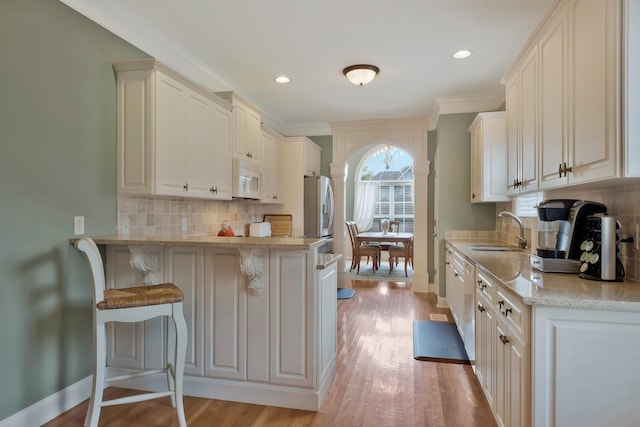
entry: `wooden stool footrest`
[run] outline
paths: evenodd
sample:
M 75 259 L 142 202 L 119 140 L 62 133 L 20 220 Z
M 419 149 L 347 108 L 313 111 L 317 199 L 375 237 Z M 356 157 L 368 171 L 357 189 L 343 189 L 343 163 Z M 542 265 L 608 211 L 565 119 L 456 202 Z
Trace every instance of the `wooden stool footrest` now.
M 173 391 L 164 391 L 166 392 L 145 393 L 129 396 L 121 398 L 101 402 L 101 406 L 110 406 L 128 403 L 133 403 L 165 397 L 171 396 L 175 394 Z

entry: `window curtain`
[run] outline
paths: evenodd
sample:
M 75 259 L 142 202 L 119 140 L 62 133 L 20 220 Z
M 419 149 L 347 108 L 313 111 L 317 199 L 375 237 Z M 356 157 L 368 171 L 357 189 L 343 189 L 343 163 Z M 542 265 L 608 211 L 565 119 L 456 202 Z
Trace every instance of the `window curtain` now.
M 378 183 L 370 181 L 361 181 L 356 183 L 354 195 L 354 207 L 353 218 L 358 228 L 358 230 L 363 231 L 369 230 L 372 226 L 375 212 L 375 208 L 378 195 Z

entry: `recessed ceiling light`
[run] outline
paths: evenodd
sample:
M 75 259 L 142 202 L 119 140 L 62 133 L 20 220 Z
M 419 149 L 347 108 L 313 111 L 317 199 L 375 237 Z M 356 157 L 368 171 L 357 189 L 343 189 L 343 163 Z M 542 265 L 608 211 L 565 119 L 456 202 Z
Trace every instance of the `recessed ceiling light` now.
M 286 76 L 278 76 L 274 78 L 274 81 L 278 83 L 282 83 L 282 84 L 290 82 L 290 79 Z
M 461 59 L 468 58 L 470 55 L 471 57 L 472 52 L 468 50 L 461 50 L 454 52 L 452 56 L 457 59 Z

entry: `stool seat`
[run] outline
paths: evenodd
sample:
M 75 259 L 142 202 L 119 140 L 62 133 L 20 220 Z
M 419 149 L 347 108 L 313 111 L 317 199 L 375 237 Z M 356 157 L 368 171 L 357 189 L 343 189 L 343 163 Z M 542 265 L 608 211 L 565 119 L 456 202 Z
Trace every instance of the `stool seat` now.
M 146 306 L 164 304 L 169 304 L 183 301 L 184 296 L 181 290 L 171 283 L 163 283 L 163 284 L 116 289 L 105 289 L 104 294 L 104 300 L 97 303 L 97 310 L 105 310 Z
M 106 288 L 104 269 L 100 253 L 94 241 L 89 238 L 82 238 L 75 242 L 75 247 L 83 254 L 88 264 L 93 285 L 93 353 L 94 359 L 92 389 L 89 405 L 85 419 L 85 427 L 96 427 L 99 421 L 101 408 L 105 406 L 137 402 L 164 397 L 169 397 L 176 411 L 179 427 L 187 427 L 183 402 L 183 386 L 184 366 L 187 342 L 187 328 L 183 313 L 183 292 L 172 283 L 121 288 Z M 161 369 L 138 370 L 117 376 L 108 376 L 106 362 L 107 342 L 105 325 L 110 322 L 140 322 L 162 316 L 172 319 L 174 326 L 174 334 L 170 334 L 166 337 L 159 337 L 167 346 L 165 367 Z M 129 379 L 159 373 L 166 373 L 167 391 L 148 392 L 111 400 L 103 401 L 103 393 L 106 383 Z

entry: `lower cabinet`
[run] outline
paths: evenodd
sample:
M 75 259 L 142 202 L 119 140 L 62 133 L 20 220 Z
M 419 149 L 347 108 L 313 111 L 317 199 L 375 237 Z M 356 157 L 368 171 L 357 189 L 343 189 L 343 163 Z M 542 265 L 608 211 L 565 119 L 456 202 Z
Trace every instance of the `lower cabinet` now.
M 640 390 L 640 369 L 637 364 L 640 351 L 640 313 L 551 307 L 534 307 L 534 358 L 535 392 L 534 423 L 535 427 L 552 426 L 560 427 L 579 426 L 591 427 L 600 426 L 637 426 L 640 419 L 640 405 L 636 404 Z
M 337 262 L 320 271 L 316 269 L 316 250 L 252 249 L 253 268 L 261 272 L 263 287 L 259 294 L 250 293 L 247 287 L 248 278 L 240 271 L 242 258 L 238 249 L 189 246 L 142 247 L 145 268 L 154 276 L 154 283 L 169 282 L 176 284 L 184 293 L 183 309 L 188 331 L 188 339 L 185 369 L 185 393 L 189 395 L 311 410 L 318 409 L 335 375 L 337 307 Z M 109 326 L 108 345 L 109 349 L 108 366 L 115 369 L 142 368 L 156 369 L 165 366 L 164 339 L 174 326 L 163 318 L 145 322 L 132 324 L 116 323 Z M 145 276 L 131 266 L 132 250 L 127 246 L 107 246 L 106 267 L 107 285 L 113 287 L 116 282 L 123 287 L 140 284 Z M 125 385 L 134 388 L 166 387 L 166 379 L 139 379 Z
M 519 298 L 500 283 L 479 270 L 476 274 L 476 301 L 475 322 L 476 344 L 476 374 L 498 425 L 502 427 L 526 427 L 531 425 L 531 353 L 529 341 L 530 319 L 530 310 Z

